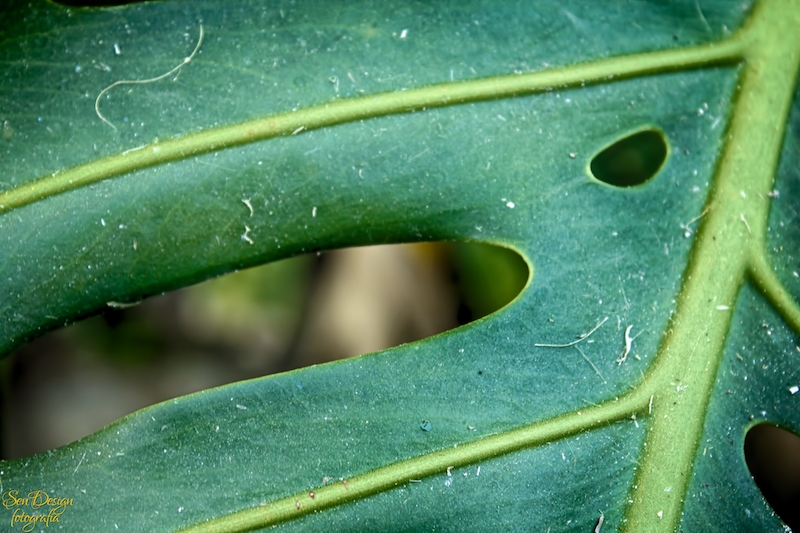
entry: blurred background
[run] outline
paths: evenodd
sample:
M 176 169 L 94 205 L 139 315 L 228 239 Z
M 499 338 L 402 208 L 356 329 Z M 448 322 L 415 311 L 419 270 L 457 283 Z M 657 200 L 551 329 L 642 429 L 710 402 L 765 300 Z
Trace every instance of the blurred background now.
M 129 308 L 107 308 L 102 314 L 48 334 L 12 354 L 0 364 L 0 385 L 2 389 L 2 458 L 9 459 L 28 456 L 73 442 L 138 409 L 185 394 L 233 382 L 376 351 L 435 335 L 491 313 L 511 301 L 523 289 L 529 270 L 517 253 L 495 246 L 458 243 L 424 243 L 353 248 L 302 256 L 235 273 L 147 300 Z

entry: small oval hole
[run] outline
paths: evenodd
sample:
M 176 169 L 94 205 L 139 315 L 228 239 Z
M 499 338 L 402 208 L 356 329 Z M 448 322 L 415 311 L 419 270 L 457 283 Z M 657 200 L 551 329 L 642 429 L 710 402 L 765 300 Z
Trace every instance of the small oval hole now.
M 769 424 L 758 424 L 748 431 L 745 440 L 744 449 L 746 462 L 755 482 L 774 511 L 792 530 L 800 530 L 800 437 L 791 432 Z
M 635 133 L 620 140 L 605 148 L 593 158 L 590 164 L 591 173 L 598 180 L 617 187 L 631 187 L 643 184 L 653 178 L 664 164 L 667 156 L 667 145 L 663 133 L 653 129 L 649 129 Z

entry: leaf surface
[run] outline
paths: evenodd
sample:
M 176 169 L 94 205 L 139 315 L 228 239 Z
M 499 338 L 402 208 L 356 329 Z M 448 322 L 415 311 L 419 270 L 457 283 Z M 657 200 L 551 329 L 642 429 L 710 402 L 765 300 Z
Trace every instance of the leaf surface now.
M 117 302 L 133 301 L 229 271 L 313 250 L 367 244 L 432 240 L 480 241 L 511 247 L 528 260 L 532 278 L 523 293 L 507 308 L 458 330 L 380 353 L 214 389 L 144 409 L 70 446 L 26 459 L 0 463 L 2 490 L 73 498 L 59 522 L 73 531 L 242 531 L 278 525 L 284 529 L 591 531 L 602 517 L 604 531 L 783 530 L 750 477 L 743 456 L 744 433 L 762 420 L 799 431 L 797 348 L 800 329 L 797 213 L 799 112 L 795 106 L 800 6 L 792 0 L 764 0 L 753 7 L 737 2 L 614 3 L 461 1 L 457 3 L 343 2 L 263 3 L 165 2 L 97 10 L 11 2 L 1 36 L 3 138 L 0 145 L 0 349 L 7 351 L 37 334 Z M 653 179 L 637 187 L 612 187 L 593 178 L 588 168 L 594 154 L 642 129 L 661 132 L 669 148 L 666 162 Z

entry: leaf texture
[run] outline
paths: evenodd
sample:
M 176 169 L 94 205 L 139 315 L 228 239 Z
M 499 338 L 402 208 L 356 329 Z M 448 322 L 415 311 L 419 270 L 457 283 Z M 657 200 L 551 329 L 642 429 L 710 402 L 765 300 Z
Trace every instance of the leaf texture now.
M 0 463 L 2 490 L 73 498 L 58 521 L 69 531 L 245 531 L 263 528 L 404 531 L 591 531 L 602 517 L 603 531 L 782 531 L 783 526 L 757 491 L 743 458 L 746 429 L 762 420 L 800 430 L 795 385 L 800 327 L 797 206 L 799 113 L 795 103 L 800 7 L 794 0 L 764 0 L 752 6 L 741 2 L 449 2 L 436 4 L 388 2 L 164 2 L 105 9 L 69 9 L 46 3 L 10 3 L 1 38 L 3 138 L 0 145 L 0 348 L 6 352 L 46 330 L 100 310 L 108 302 L 133 301 L 229 271 L 313 250 L 378 243 L 441 240 L 489 242 L 515 249 L 529 262 L 532 279 L 514 303 L 484 319 L 436 337 L 376 354 L 205 391 L 141 410 L 72 445 L 26 459 Z M 614 188 L 591 177 L 591 158 L 612 143 L 644 128 L 661 132 L 669 147 L 666 161 L 655 178 L 638 187 Z M 150 80 L 180 65 L 173 74 L 157 81 L 108 87 L 118 80 Z

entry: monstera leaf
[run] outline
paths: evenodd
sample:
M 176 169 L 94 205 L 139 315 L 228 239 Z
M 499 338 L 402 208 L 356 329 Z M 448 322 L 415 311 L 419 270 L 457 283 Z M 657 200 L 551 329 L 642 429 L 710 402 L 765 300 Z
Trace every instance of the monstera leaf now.
M 531 277 L 522 295 L 501 311 L 452 332 L 376 354 L 213 389 L 141 410 L 72 445 L 30 458 L 0 463 L 4 524 L 56 526 L 66 531 L 243 531 L 278 526 L 284 530 L 389 531 L 782 531 L 783 526 L 762 497 L 744 462 L 743 441 L 748 428 L 763 421 L 800 431 L 798 352 L 800 279 L 798 222 L 800 109 L 794 103 L 800 47 L 800 4 L 790 0 L 674 2 L 412 2 L 390 1 L 161 2 L 102 9 L 80 9 L 16 0 L 6 4 L 0 47 L 3 68 L 0 197 L 0 345 L 5 353 L 34 336 L 115 303 L 129 302 L 241 268 L 313 250 L 378 243 L 442 240 L 494 243 L 516 250 L 529 263 Z M 619 159 L 639 159 L 642 145 L 656 155 L 642 160 L 644 172 L 621 175 Z

